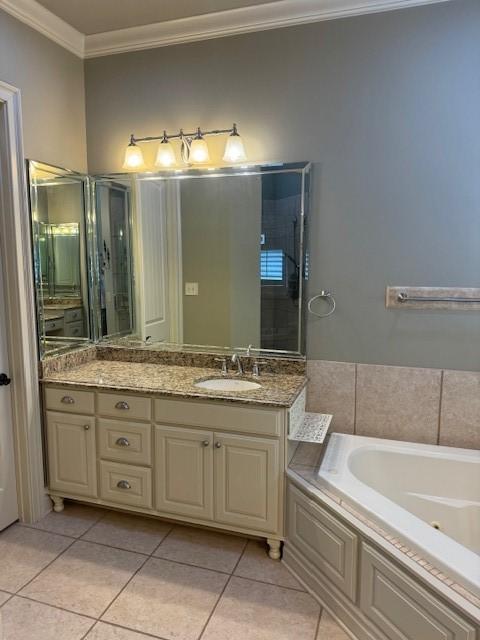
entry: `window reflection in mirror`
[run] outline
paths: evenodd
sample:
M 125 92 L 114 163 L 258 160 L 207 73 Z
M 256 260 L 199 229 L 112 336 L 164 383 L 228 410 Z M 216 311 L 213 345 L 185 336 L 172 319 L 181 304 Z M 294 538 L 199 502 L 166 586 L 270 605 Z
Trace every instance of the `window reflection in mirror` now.
M 86 255 L 85 194 L 86 177 L 75 173 L 40 163 L 31 161 L 29 167 L 31 215 L 36 286 L 38 329 L 41 354 L 63 350 L 89 339 L 88 279 Z

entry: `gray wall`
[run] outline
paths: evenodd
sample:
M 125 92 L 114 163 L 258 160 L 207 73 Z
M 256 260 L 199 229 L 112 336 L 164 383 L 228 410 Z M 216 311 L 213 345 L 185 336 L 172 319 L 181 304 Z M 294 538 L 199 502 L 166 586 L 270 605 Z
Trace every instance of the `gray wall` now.
M 57 44 L 0 10 L 0 80 L 20 88 L 22 95 L 25 155 L 29 158 L 80 171 L 86 171 L 85 97 L 83 61 Z
M 251 159 L 311 160 L 315 163 L 311 234 L 311 293 L 330 287 L 336 295 L 339 310 L 327 320 L 309 320 L 308 349 L 309 358 L 468 369 L 480 369 L 480 317 L 478 313 L 395 312 L 384 309 L 385 285 L 480 286 L 480 36 L 480 3 L 476 0 L 456 0 L 439 4 L 172 47 L 87 60 L 86 73 L 89 169 L 92 173 L 119 170 L 129 132 L 145 135 L 191 126 L 218 127 L 237 121 L 245 136 Z
M 239 347 L 251 344 L 260 347 L 260 283 L 259 274 L 262 195 L 260 178 L 250 177 L 181 180 L 182 269 L 184 282 L 197 282 L 199 286 L 199 296 L 183 296 L 183 337 L 186 344 L 232 347 Z

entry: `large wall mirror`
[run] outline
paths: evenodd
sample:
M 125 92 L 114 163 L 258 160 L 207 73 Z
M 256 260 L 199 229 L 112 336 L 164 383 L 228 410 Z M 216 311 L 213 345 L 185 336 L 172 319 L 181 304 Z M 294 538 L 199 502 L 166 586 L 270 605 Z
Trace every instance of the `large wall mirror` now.
M 34 264 L 36 285 L 37 314 L 40 349 L 42 354 L 59 351 L 90 341 L 89 269 L 87 260 L 88 238 L 86 208 L 88 197 L 88 176 L 36 162 L 28 162 Z
M 253 349 L 265 352 L 280 352 L 298 356 L 305 355 L 305 307 L 306 223 L 309 201 L 310 176 L 308 163 L 264 165 L 218 170 L 192 170 L 136 175 L 81 176 L 30 162 L 30 180 L 32 196 L 32 217 L 42 353 L 65 347 L 67 321 L 54 331 L 45 321 L 47 308 L 63 306 L 74 300 L 84 307 L 83 337 L 93 340 L 121 339 L 122 343 L 156 348 Z M 77 192 L 53 192 L 75 202 L 76 220 L 54 210 L 44 184 L 56 189 L 77 187 Z M 92 322 L 89 330 L 85 305 L 89 297 Z M 59 248 L 52 240 L 62 234 Z
M 304 301 L 305 219 L 308 212 L 309 167 L 305 162 L 291 165 L 265 165 L 237 169 L 173 172 L 133 176 L 125 175 L 95 177 L 94 182 L 97 221 L 110 225 L 107 242 L 99 237 L 100 268 L 115 271 L 101 283 L 101 293 L 106 301 L 106 311 L 101 313 L 102 337 L 131 333 L 134 340 L 153 345 L 234 349 L 251 347 L 257 350 L 304 354 Z M 119 228 L 112 233 L 112 219 Z

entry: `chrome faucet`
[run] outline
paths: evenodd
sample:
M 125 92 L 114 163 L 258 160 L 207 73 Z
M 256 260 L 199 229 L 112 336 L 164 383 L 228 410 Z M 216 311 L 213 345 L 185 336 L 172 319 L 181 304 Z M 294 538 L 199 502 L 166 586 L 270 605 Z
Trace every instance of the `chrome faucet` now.
M 221 373 L 226 376 L 228 373 L 227 359 L 226 357 L 223 357 L 219 358 L 215 358 L 214 360 L 217 362 L 221 363 Z
M 244 370 L 242 361 L 241 356 L 237 355 L 239 354 L 234 353 L 232 356 L 231 360 L 232 364 L 237 366 L 237 370 L 239 376 L 244 374 Z

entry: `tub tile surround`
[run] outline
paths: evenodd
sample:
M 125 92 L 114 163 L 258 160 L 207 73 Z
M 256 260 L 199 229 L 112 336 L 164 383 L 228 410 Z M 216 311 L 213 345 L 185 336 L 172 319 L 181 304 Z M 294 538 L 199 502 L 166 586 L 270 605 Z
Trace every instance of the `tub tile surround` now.
M 17 555 L 36 554 L 40 561 L 31 563 L 23 579 L 29 582 L 22 591 L 23 581 L 11 583 L 0 594 L 0 628 L 9 640 L 116 640 L 146 640 L 151 637 L 166 640 L 246 640 L 346 640 L 341 629 L 281 564 L 268 559 L 265 544 L 225 534 L 204 538 L 202 528 L 177 528 L 162 520 L 151 520 L 150 536 L 157 536 L 159 544 L 144 546 L 145 553 L 138 553 L 131 529 L 131 516 L 98 508 L 99 519 L 87 528 L 80 539 L 75 504 L 67 503 L 63 520 L 72 516 L 73 525 L 64 524 L 65 531 L 70 531 L 76 535 L 59 536 L 51 531 L 51 518 L 42 519 L 35 528 L 18 524 L 0 533 L 1 557 L 8 557 L 15 548 Z M 102 544 L 89 542 L 90 535 L 105 522 L 111 527 L 113 517 L 118 536 L 124 541 L 122 550 L 109 546 L 115 540 L 104 536 Z M 196 560 L 200 555 L 207 559 L 213 555 L 229 560 L 224 566 L 213 569 L 197 566 Z M 75 592 L 88 594 L 88 603 L 72 597 Z M 185 534 L 186 545 L 178 545 L 180 529 Z M 42 546 L 51 549 L 46 567 Z M 166 558 L 175 547 L 175 560 Z M 192 553 L 191 540 L 197 545 L 197 553 Z M 26 532 L 29 537 L 24 539 L 21 532 Z
M 335 415 L 329 431 L 431 444 L 438 444 L 463 448 L 480 448 L 480 373 L 448 370 L 310 360 L 307 364 L 307 410 Z M 307 449 L 302 447 L 305 456 Z

